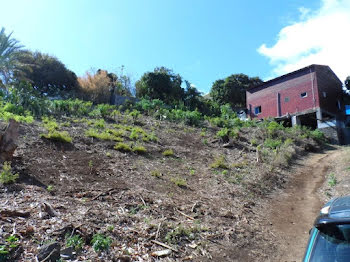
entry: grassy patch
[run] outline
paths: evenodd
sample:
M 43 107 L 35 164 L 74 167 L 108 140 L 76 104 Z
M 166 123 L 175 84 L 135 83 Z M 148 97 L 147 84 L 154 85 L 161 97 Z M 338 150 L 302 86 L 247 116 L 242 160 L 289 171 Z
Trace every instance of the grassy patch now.
M 63 142 L 66 143 L 70 143 L 72 142 L 72 138 L 67 131 L 59 131 L 53 130 L 55 131 L 49 131 L 49 133 L 45 134 L 41 134 L 41 137 L 55 141 Z
M 176 186 L 181 187 L 187 187 L 187 181 L 184 179 L 180 177 L 175 177 L 177 178 L 171 178 L 171 182 L 173 182 Z
M 140 145 L 136 145 L 138 146 L 135 146 L 132 148 L 133 152 L 140 154 L 144 154 L 148 151 L 147 150 L 144 146 Z
M 118 143 L 114 146 L 114 150 L 115 149 L 122 152 L 131 152 L 132 150 L 131 146 L 130 145 L 125 143 L 120 142 Z
M 163 151 L 162 155 L 167 157 L 174 156 L 174 151 L 172 149 L 168 149 L 164 151 Z
M 229 169 L 229 168 L 228 164 L 227 164 L 224 156 L 219 156 L 221 157 L 216 158 L 212 164 L 211 163 L 210 167 L 215 169 L 220 168 L 225 169 Z
M 151 172 L 151 176 L 158 178 L 161 178 L 162 176 L 161 172 L 158 170 L 152 170 Z

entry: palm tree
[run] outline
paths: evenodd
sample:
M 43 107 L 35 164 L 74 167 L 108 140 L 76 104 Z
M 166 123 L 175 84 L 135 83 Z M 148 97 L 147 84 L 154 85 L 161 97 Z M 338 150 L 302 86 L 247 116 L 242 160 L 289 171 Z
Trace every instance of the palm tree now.
M 18 67 L 19 63 L 18 58 L 21 52 L 21 50 L 23 46 L 19 44 L 19 41 L 13 38 L 11 38 L 12 33 L 11 33 L 7 35 L 5 33 L 5 29 L 3 26 L 0 32 L 0 86 L 2 81 L 5 84 L 10 80 L 13 73 Z

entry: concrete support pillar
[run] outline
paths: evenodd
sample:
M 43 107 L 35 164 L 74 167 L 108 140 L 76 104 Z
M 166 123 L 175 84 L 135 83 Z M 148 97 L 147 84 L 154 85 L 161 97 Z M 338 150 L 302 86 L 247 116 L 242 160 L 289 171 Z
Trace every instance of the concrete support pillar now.
M 319 128 L 322 123 L 322 112 L 320 108 L 318 108 L 316 112 L 317 124 L 317 128 Z
M 292 116 L 291 120 L 292 118 L 292 126 L 300 125 L 301 123 L 300 122 L 300 118 L 297 116 Z

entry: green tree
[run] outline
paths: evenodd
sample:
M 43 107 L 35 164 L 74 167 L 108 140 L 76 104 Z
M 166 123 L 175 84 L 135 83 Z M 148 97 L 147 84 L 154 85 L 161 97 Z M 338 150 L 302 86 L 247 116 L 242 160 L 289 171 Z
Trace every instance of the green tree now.
M 178 74 L 174 74 L 172 70 L 164 67 L 158 67 L 160 68 L 155 68 L 153 72 L 148 72 L 143 75 L 140 80 L 137 81 L 135 85 L 136 89 L 136 97 L 140 98 L 159 99 L 168 104 L 177 104 L 184 99 L 184 90 L 181 86 L 182 82 L 182 77 Z
M 9 82 L 12 77 L 14 71 L 18 70 L 19 64 L 18 57 L 22 47 L 16 39 L 12 38 L 12 33 L 6 35 L 5 30 L 5 28 L 2 28 L 0 32 L 0 86 Z
M 201 92 L 199 92 L 195 86 L 189 82 L 190 81 L 185 80 L 186 88 L 184 94 L 184 104 L 187 108 L 191 110 L 200 109 L 202 105 L 201 96 L 202 98 Z
M 213 84 L 212 88 L 210 92 L 210 95 L 214 101 L 221 105 L 230 104 L 234 108 L 241 107 L 245 107 L 246 99 L 246 90 L 250 87 L 259 84 L 263 82 L 259 77 L 250 77 L 244 74 L 234 74 L 222 79 L 216 80 Z
M 15 78 L 18 80 L 24 80 L 30 82 L 35 89 L 42 94 L 50 96 L 60 95 L 65 96 L 69 92 L 76 91 L 78 86 L 77 77 L 74 72 L 68 70 L 64 64 L 60 60 L 53 56 L 39 52 L 22 51 L 17 59 L 19 60 L 21 65 L 20 70 L 15 73 Z

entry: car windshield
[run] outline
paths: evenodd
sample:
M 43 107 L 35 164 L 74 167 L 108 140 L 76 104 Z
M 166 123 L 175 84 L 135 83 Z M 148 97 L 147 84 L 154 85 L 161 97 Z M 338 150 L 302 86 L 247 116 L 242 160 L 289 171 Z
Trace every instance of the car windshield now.
M 331 224 L 322 227 L 318 229 L 318 233 L 316 237 L 313 250 L 311 255 L 310 262 L 350 262 L 350 224 L 343 225 L 339 225 Z

